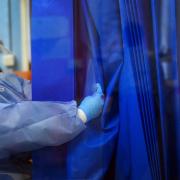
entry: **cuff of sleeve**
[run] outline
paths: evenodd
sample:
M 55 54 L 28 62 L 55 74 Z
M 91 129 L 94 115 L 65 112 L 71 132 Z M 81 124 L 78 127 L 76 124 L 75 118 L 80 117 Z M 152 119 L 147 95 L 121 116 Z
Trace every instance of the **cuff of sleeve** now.
M 78 116 L 82 121 L 84 123 L 88 122 L 87 121 L 87 117 L 83 110 L 79 108 L 78 109 L 78 113 L 77 111 Z

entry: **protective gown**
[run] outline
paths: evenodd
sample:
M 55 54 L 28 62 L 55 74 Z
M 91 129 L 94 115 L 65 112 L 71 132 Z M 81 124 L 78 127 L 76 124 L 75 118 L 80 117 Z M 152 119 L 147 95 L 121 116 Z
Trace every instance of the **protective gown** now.
M 11 74 L 2 74 L 0 77 L 0 159 L 9 157 L 10 155 L 22 152 L 35 150 L 43 147 L 50 146 L 57 146 L 69 141 L 78 135 L 81 131 L 85 129 L 85 125 L 77 116 L 77 105 L 75 101 L 67 102 L 41 102 L 31 101 L 31 85 L 30 81 L 26 81 Z

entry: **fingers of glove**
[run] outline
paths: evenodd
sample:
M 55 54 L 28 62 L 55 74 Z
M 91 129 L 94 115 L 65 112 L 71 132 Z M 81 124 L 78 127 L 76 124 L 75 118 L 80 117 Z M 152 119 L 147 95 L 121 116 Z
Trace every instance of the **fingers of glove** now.
M 96 92 L 94 93 L 101 95 L 103 95 L 103 92 L 100 84 L 98 82 L 96 85 Z

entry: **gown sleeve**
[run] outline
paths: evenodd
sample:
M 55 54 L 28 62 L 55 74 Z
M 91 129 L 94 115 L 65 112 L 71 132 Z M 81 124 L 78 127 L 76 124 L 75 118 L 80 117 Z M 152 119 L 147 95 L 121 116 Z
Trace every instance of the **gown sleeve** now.
M 30 98 L 30 94 L 27 87 L 31 87 L 28 82 L 23 82 L 22 91 L 26 90 L 26 94 L 22 95 L 27 97 L 21 101 L 15 102 L 8 101 L 6 102 L 0 102 L 0 159 L 10 157 L 8 156 L 22 152 L 33 151 L 44 147 L 51 146 L 58 146 L 71 140 L 74 138 L 85 129 L 84 123 L 78 118 L 77 113 L 77 105 L 75 101 L 65 102 L 47 102 L 29 101 L 28 97 Z M 14 92 L 10 92 L 9 85 L 3 84 L 0 80 L 0 94 L 4 93 L 7 97 L 15 96 L 18 94 Z M 13 83 L 13 91 L 16 89 Z M 14 97 L 11 99 L 17 99 L 21 97 L 15 98 Z M 4 87 L 4 92 L 2 91 Z

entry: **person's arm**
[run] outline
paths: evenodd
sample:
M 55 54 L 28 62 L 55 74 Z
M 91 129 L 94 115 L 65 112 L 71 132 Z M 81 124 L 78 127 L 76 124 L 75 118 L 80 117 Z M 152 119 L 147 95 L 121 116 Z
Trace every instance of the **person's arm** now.
M 0 104 L 0 158 L 8 157 L 10 155 L 22 152 L 36 150 L 43 147 L 50 146 L 56 146 L 60 145 L 69 141 L 75 137 L 81 132 L 85 129 L 85 125 L 82 121 L 77 115 L 77 106 L 75 101 L 65 103 L 61 102 L 37 102 L 25 101 L 23 102 L 7 104 L 1 103 Z
M 0 96 L 0 158 L 4 158 L 17 153 L 36 150 L 44 147 L 51 146 L 57 146 L 67 142 L 71 140 L 75 137 L 81 132 L 85 129 L 85 123 L 95 118 L 100 115 L 104 102 L 102 96 L 103 94 L 100 85 L 97 84 L 95 93 L 91 96 L 86 97 L 80 104 L 78 109 L 75 101 L 67 102 L 41 102 L 31 101 L 31 83 L 15 76 L 11 74 L 6 74 L 1 76 L 0 77 L 0 85 L 1 89 Z

